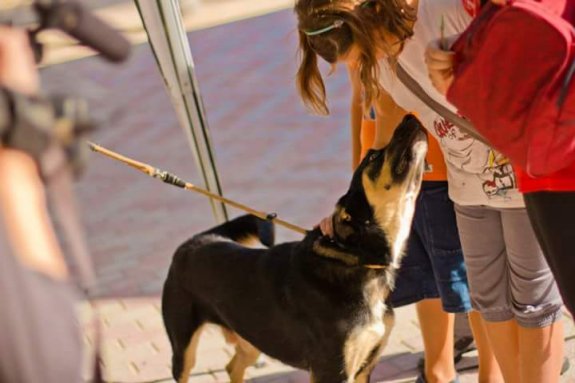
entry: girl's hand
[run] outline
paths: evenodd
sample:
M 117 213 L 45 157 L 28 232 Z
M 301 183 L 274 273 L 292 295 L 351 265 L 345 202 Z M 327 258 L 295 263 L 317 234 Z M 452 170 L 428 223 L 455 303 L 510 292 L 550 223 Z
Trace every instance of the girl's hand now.
M 454 52 L 447 50 L 441 49 L 437 41 L 430 43 L 426 49 L 425 54 L 425 61 L 427 66 L 429 78 L 430 78 L 433 85 L 441 94 L 445 95 L 453 80 Z
M 451 46 L 449 42 L 453 42 L 456 36 L 452 36 L 448 41 L 441 41 L 437 40 L 430 43 L 426 49 L 425 56 L 425 61 L 427 66 L 429 77 L 433 85 L 441 94 L 445 95 L 447 92 L 453 81 L 454 52 L 447 50 L 446 46 Z M 509 1 L 507 0 L 491 0 L 493 4 L 504 5 Z
M 332 217 L 330 214 L 330 216 L 323 218 L 320 222 L 318 226 L 322 233 L 325 236 L 333 237 L 333 224 Z

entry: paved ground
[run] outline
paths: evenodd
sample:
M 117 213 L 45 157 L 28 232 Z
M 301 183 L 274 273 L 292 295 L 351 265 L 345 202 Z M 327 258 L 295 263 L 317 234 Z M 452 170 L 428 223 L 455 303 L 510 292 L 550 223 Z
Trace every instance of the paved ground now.
M 337 72 L 329 78 L 328 89 L 333 114 L 330 118 L 309 115 L 300 103 L 295 90 L 296 50 L 295 22 L 291 11 L 282 11 L 264 16 L 191 33 L 189 37 L 210 126 L 224 194 L 259 210 L 277 212 L 281 218 L 308 228 L 330 212 L 332 205 L 345 189 L 350 173 L 350 155 L 346 114 L 349 94 L 344 71 Z M 98 307 L 103 322 L 105 380 L 113 382 L 169 381 L 169 351 L 160 318 L 158 297 L 171 255 L 176 246 L 194 233 L 214 223 L 207 200 L 202 196 L 167 186 L 103 157 L 92 155 L 88 170 L 78 186 L 89 243 L 100 280 Z M 89 99 L 95 116 L 103 121 L 102 128 L 94 135 L 93 140 L 112 149 L 170 171 L 191 182 L 199 181 L 189 149 L 176 119 L 149 48 L 143 45 L 135 47 L 131 61 L 120 67 L 110 66 L 96 58 L 88 58 L 43 69 L 43 81 L 48 89 L 68 92 Z M 414 381 L 416 363 L 422 348 L 413 307 L 397 310 L 398 324 L 384 358 L 374 372 L 373 381 L 382 382 Z M 202 339 L 198 364 L 190 382 L 225 382 L 226 378 L 222 371 L 231 351 L 216 330 L 209 330 Z M 251 382 L 305 382 L 308 376 L 264 357 L 260 366 L 249 371 Z M 82 310 L 86 345 L 90 349 L 94 342 L 89 308 L 85 305 Z M 296 239 L 300 236 L 279 228 L 279 241 Z M 569 339 L 566 344 L 574 365 L 574 341 Z M 463 382 L 476 381 L 473 369 L 464 376 Z M 572 369 L 563 381 L 574 382 Z M 567 321 L 569 335 L 575 334 L 571 321 Z M 473 358 L 468 358 L 465 363 L 473 365 Z M 242 213 L 229 209 L 232 216 Z
M 211 130 L 221 181 L 225 195 L 260 210 L 277 212 L 282 218 L 308 228 L 330 212 L 335 201 L 345 190 L 351 172 L 346 111 L 348 95 L 345 73 L 333 75 L 329 83 L 333 113 L 329 118 L 309 115 L 301 104 L 295 91 L 296 49 L 293 17 L 289 10 L 270 15 L 191 33 L 190 41 Z M 158 294 L 171 255 L 176 246 L 197 231 L 214 224 L 207 198 L 165 185 L 104 157 L 92 155 L 87 170 L 78 187 L 91 248 L 102 283 L 101 294 L 106 296 Z M 124 154 L 173 172 L 193 183 L 200 181 L 189 148 L 176 119 L 154 60 L 147 45 L 136 46 L 129 62 L 119 68 L 103 62 L 98 58 L 88 58 L 47 68 L 42 71 L 45 87 L 78 95 L 88 99 L 96 117 L 103 120 L 102 128 L 92 137 L 94 141 Z M 299 235 L 280 230 L 279 240 L 296 239 Z M 232 216 L 243 213 L 229 209 Z
M 113 382 L 159 382 L 170 381 L 170 358 L 169 345 L 161 323 L 159 298 L 140 298 L 138 299 L 118 299 L 99 301 L 98 306 L 102 321 L 104 370 L 106 381 Z M 408 306 L 396 310 L 397 325 L 392 332 L 390 342 L 372 375 L 372 382 L 405 383 L 414 381 L 418 374 L 417 363 L 422 356 L 422 343 L 415 313 L 414 306 Z M 219 329 L 209 327 L 203 333 L 199 344 L 197 364 L 191 375 L 190 383 L 212 383 L 228 381 L 224 369 L 233 354 L 233 349 L 225 343 Z M 307 383 L 309 378 L 306 373 L 291 368 L 264 356 L 256 365 L 247 370 L 248 383 Z M 476 354 L 472 352 L 466 355 L 457 366 L 462 383 L 477 383 Z M 568 338 L 564 344 L 572 366 L 575 362 L 575 330 L 572 320 L 565 320 Z M 562 378 L 560 383 L 575 383 L 575 368 L 571 368 Z M 86 325 L 86 345 L 90 348 L 94 341 L 90 326 Z M 83 310 L 86 324 L 89 310 Z

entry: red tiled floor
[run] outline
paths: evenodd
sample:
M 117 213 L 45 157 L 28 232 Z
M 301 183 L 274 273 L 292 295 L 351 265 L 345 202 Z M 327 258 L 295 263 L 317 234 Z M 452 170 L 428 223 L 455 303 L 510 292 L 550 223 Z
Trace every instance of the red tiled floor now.
M 299 100 L 294 83 L 296 68 L 296 41 L 294 18 L 290 10 L 190 33 L 189 38 L 211 131 L 221 183 L 226 196 L 259 210 L 278 213 L 281 218 L 308 228 L 330 212 L 335 201 L 345 189 L 350 173 L 350 160 L 347 123 L 348 86 L 344 69 L 330 78 L 328 85 L 333 114 L 330 118 L 309 115 Z M 88 170 L 77 187 L 89 238 L 89 243 L 102 284 L 99 293 L 104 296 L 158 294 L 171 256 L 177 245 L 195 232 L 214 224 L 208 201 L 202 196 L 162 184 L 118 163 L 97 155 L 91 155 Z M 139 160 L 172 172 L 193 183 L 200 182 L 189 148 L 177 121 L 149 47 L 144 45 L 135 48 L 132 57 L 124 66 L 114 66 L 94 57 L 46 68 L 41 73 L 47 89 L 67 92 L 88 99 L 95 117 L 105 122 L 92 139 L 96 142 Z M 299 235 L 279 228 L 279 241 L 297 239 Z M 240 215 L 241 211 L 230 209 L 230 216 Z

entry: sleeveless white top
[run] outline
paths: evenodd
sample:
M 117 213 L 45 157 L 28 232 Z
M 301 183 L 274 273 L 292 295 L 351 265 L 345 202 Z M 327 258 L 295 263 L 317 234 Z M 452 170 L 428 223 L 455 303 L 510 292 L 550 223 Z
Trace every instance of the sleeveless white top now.
M 380 80 L 382 85 L 398 105 L 408 111 L 416 112 L 425 127 L 439 142 L 446 160 L 450 198 L 456 203 L 462 205 L 486 205 L 494 207 L 509 208 L 524 207 L 523 199 L 517 189 L 515 175 L 506 158 L 489 147 L 464 133 L 457 127 L 447 121 L 422 102 L 408 89 L 398 79 L 386 60 L 382 60 Z M 464 7 L 461 0 L 419 0 L 417 19 L 414 29 L 414 36 L 407 41 L 399 59 L 401 66 L 420 84 L 427 94 L 456 113 L 456 108 L 432 86 L 424 60 L 424 53 L 428 43 L 441 37 L 441 25 L 443 17 L 444 29 L 444 36 L 448 37 L 460 34 L 470 23 L 471 17 Z

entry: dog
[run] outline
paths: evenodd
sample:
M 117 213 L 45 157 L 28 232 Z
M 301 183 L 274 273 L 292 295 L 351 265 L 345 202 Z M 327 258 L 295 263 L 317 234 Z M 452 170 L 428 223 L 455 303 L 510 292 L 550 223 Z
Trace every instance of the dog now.
M 302 241 L 274 245 L 273 223 L 249 215 L 243 216 L 195 236 L 181 245 L 175 252 L 162 293 L 162 311 L 164 324 L 172 347 L 172 375 L 180 383 L 187 382 L 195 361 L 199 335 L 204 324 L 215 324 L 222 327 L 227 341 L 235 343 L 236 352 L 226 368 L 232 383 L 242 383 L 245 369 L 257 361 L 260 351 L 288 365 L 309 371 L 313 383 L 368 382 L 370 373 L 387 341 L 393 324 L 393 312 L 384 302 L 393 288 L 395 271 L 399 266 L 410 227 L 421 182 L 427 145 L 426 136 L 418 120 L 413 115 L 407 115 L 397 128 L 389 144 L 381 150 L 370 150 L 354 173 L 348 191 L 337 203 L 332 218 L 333 238 L 325 237 L 318 228 L 308 231 Z M 241 244 L 254 238 L 270 248 L 251 248 Z

